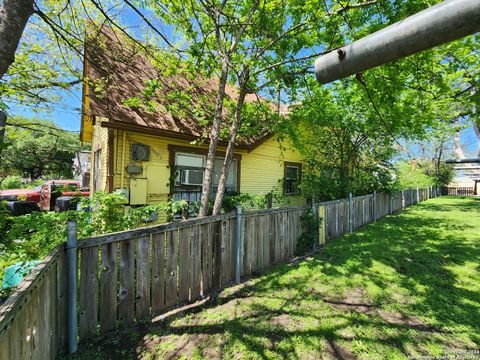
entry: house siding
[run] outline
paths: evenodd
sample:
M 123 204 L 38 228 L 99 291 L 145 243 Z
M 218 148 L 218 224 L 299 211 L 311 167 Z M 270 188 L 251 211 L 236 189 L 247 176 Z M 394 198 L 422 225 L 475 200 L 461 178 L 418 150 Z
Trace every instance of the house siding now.
M 147 178 L 147 203 L 156 204 L 168 200 L 170 192 L 170 155 L 168 146 L 172 145 L 202 149 L 208 149 L 208 145 L 193 145 L 187 141 L 116 130 L 111 130 L 113 138 L 113 187 L 114 191 L 121 189 L 122 183 L 122 156 L 125 166 L 132 165 L 141 166 L 142 170 L 140 174 L 132 175 L 123 170 L 123 186 L 125 190 L 130 188 L 130 178 Z M 301 162 L 301 155 L 286 144 L 283 144 L 283 150 L 277 141 L 272 138 L 266 141 L 250 153 L 242 149 L 235 153 L 241 155 L 240 170 L 240 191 L 254 195 L 264 195 L 272 191 L 277 194 L 283 194 L 284 162 Z M 102 153 L 102 177 L 101 185 L 106 189 L 107 183 L 108 128 L 100 128 L 100 124 L 95 124 L 92 151 L 100 146 L 105 149 Z M 133 143 L 145 144 L 150 147 L 149 161 L 132 161 L 131 156 L 131 147 Z M 305 204 L 305 199 L 299 196 L 287 196 L 292 204 Z M 225 151 L 224 147 L 219 147 L 217 151 Z M 123 138 L 125 132 L 125 150 Z
M 97 150 L 101 149 L 101 162 L 100 187 L 97 191 L 107 191 L 108 189 L 107 170 L 108 172 L 108 156 L 109 152 L 108 139 L 108 129 L 101 127 L 101 123 L 109 120 L 105 118 L 96 117 L 96 122 L 93 128 L 92 150 L 91 157 L 91 165 L 90 188 L 93 192 L 93 181 L 96 176 L 95 172 L 96 170 L 93 163 L 94 159 L 94 154 Z
M 274 138 L 271 138 L 252 151 L 242 157 L 240 192 L 252 194 L 254 195 L 265 194 L 271 192 L 278 195 L 283 195 L 284 162 L 302 162 L 302 158 L 299 152 L 293 149 L 291 145 L 285 142 L 280 145 Z M 298 205 L 305 204 L 306 200 L 300 196 L 290 195 L 285 197 L 293 204 Z

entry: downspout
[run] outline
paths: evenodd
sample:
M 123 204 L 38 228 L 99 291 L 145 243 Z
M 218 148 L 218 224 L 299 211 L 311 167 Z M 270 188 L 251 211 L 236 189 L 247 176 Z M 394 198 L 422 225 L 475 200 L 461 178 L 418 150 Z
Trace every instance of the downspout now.
M 125 162 L 125 156 L 126 138 L 126 131 L 123 131 L 122 148 L 121 170 L 121 183 L 120 187 L 122 190 L 123 192 L 124 188 L 124 180 Z

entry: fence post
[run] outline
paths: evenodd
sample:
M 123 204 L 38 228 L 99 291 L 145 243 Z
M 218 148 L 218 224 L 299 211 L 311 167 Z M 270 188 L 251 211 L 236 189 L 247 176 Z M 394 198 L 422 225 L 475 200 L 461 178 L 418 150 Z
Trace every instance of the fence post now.
M 314 218 L 314 220 L 318 221 L 319 219 L 318 213 L 316 209 L 316 204 L 314 200 L 312 198 L 311 211 L 312 209 L 312 214 Z M 314 248 L 312 249 L 317 250 L 319 241 L 319 236 L 318 232 L 315 236 Z
M 72 354 L 76 352 L 78 347 L 77 338 L 77 312 L 76 308 L 77 304 L 77 273 L 78 269 L 77 264 L 77 223 L 73 220 L 69 220 L 67 223 L 67 287 L 68 291 L 67 308 L 67 331 L 68 353 Z
M 402 209 L 405 209 L 405 200 L 404 191 L 403 188 L 401 192 L 402 198 Z
M 326 241 L 326 213 L 325 206 L 319 205 L 318 210 L 318 214 L 320 222 L 320 223 L 319 244 L 323 245 Z
M 235 280 L 237 284 L 240 283 L 240 279 L 241 249 L 242 225 L 242 207 L 239 205 L 237 205 L 236 210 L 236 250 L 235 273 Z
M 419 200 L 419 189 L 417 186 L 416 193 L 416 203 L 417 203 L 421 202 Z
M 375 222 L 377 218 L 376 207 L 376 194 L 377 196 L 375 189 L 373 192 L 372 204 L 373 216 L 372 215 L 373 219 L 373 222 Z
M 352 193 L 349 193 L 349 233 L 352 233 L 353 231 L 353 197 Z

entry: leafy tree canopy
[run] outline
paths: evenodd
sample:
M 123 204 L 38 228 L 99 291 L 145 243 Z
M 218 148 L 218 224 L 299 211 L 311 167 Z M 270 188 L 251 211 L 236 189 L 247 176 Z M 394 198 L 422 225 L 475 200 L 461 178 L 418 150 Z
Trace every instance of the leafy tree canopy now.
M 4 175 L 10 175 L 15 174 L 28 177 L 33 180 L 42 176 L 65 177 L 72 177 L 72 161 L 76 151 L 80 150 L 81 146 L 78 134 L 62 130 L 56 126 L 53 122 L 36 119 L 28 119 L 20 117 L 16 117 L 8 119 L 6 134 L 6 141 L 7 147 L 2 153 L 0 168 Z

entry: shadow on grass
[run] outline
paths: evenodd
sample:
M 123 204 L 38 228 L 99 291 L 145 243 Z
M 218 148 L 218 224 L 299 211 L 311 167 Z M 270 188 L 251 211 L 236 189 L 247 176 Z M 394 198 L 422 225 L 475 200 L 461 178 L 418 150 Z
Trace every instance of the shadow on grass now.
M 330 242 L 316 255 L 298 263 L 278 266 L 238 291 L 226 294 L 201 307 L 154 324 L 142 325 L 113 337 L 86 345 L 76 357 L 89 359 L 94 353 L 97 358 L 138 358 L 150 353 L 153 357 L 176 358 L 182 355 L 215 358 L 231 357 L 288 358 L 316 358 L 325 356 L 341 359 L 353 359 L 360 355 L 368 357 L 384 358 L 439 354 L 457 348 L 480 347 L 480 293 L 478 289 L 478 260 L 480 256 L 480 242 L 478 238 L 480 219 L 474 212 L 479 211 L 480 199 L 462 200 L 445 198 L 437 202 L 428 202 L 395 216 L 390 216 L 355 233 Z

